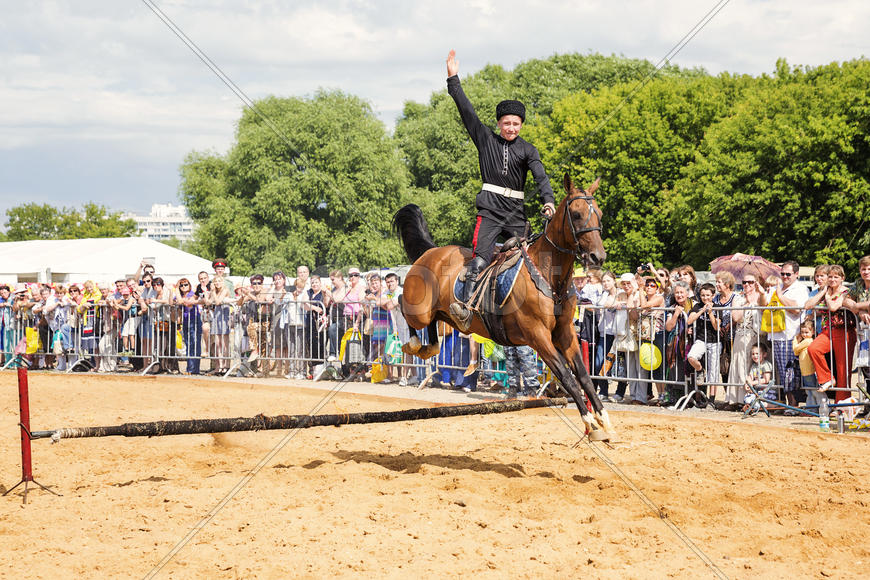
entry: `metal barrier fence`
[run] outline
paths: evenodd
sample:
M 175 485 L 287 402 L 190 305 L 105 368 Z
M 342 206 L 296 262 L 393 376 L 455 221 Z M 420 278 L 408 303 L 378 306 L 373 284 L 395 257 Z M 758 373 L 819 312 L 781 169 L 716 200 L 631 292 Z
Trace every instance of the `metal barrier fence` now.
M 622 307 L 604 308 L 587 305 L 581 309 L 581 332 L 592 354 L 591 373 L 603 394 L 609 393 L 606 379 L 617 380 L 617 396 L 624 396 L 627 388 L 632 399 L 645 402 L 651 394 L 650 385 L 660 384 L 659 393 L 669 393 L 670 403 L 696 385 L 704 384 L 699 389 L 715 398 L 720 387 L 724 389 L 724 403 L 742 404 L 749 391 L 745 388 L 746 378 L 753 364 L 752 353 L 754 347 L 767 352 L 766 359 L 771 368 L 771 383 L 762 386 L 758 391 L 768 390 L 771 397 L 784 401 L 790 395 L 810 406 L 817 403 L 819 386 L 814 375 L 803 376 L 798 354 L 806 349 L 811 356 L 818 376 L 833 375 L 837 385 L 829 388 L 839 402 L 857 391 L 864 396 L 870 361 L 858 354 L 862 336 L 866 349 L 870 329 L 851 312 L 842 310 L 832 313 L 823 308 L 795 313 L 787 307 L 733 306 L 713 306 L 709 311 L 717 317 L 719 329 L 713 330 L 702 321 L 688 322 L 688 311 L 676 316 L 674 307 L 666 308 L 629 309 Z M 787 329 L 798 329 L 798 341 L 786 339 L 786 332 L 762 331 L 762 318 L 767 317 L 767 324 L 777 324 L 778 312 L 784 314 L 778 322 L 783 323 L 785 317 L 793 317 Z M 800 324 L 808 318 L 813 329 L 812 335 L 805 340 L 800 339 Z M 608 353 L 612 361 L 612 369 L 605 374 Z M 857 381 L 851 378 L 856 366 L 858 371 Z
M 35 364 L 69 371 L 80 370 L 188 373 L 232 374 L 310 378 L 331 367 L 338 373 L 347 373 L 352 366 L 382 364 L 386 379 L 414 384 L 440 374 L 440 382 L 473 388 L 479 376 L 495 377 L 507 386 L 505 354 L 501 348 L 485 357 L 485 348 L 445 325 L 439 325 L 442 348 L 436 359 L 425 361 L 401 353 L 396 345 L 408 341 L 408 329 L 399 313 L 364 302 L 326 303 L 319 301 L 276 299 L 267 292 L 210 304 L 159 303 L 124 309 L 115 304 L 62 305 L 45 315 L 35 308 L 13 313 L 0 310 L 0 354 L 4 365 L 11 363 L 13 346 L 26 336 L 36 347 Z M 607 308 L 584 305 L 576 322 L 589 372 L 602 394 L 609 395 L 611 380 L 616 382 L 616 395 L 645 403 L 652 395 L 652 385 L 667 403 L 695 388 L 695 366 L 704 368 L 701 389 L 714 396 L 723 395 L 726 403 L 741 404 L 747 392 L 744 385 L 752 363 L 752 349 L 766 346 L 773 379 L 761 388 L 782 401 L 791 394 L 811 405 L 818 398 L 814 377 L 803 377 L 793 342 L 780 333 L 762 332 L 762 319 L 766 314 L 775 325 L 778 311 L 812 321 L 816 367 L 822 360 L 837 383 L 830 389 L 839 401 L 853 393 L 853 367 L 860 366 L 857 383 L 862 394 L 870 363 L 857 352 L 861 342 L 870 340 L 870 329 L 849 311 L 815 310 L 794 315 L 785 307 L 714 307 L 709 310 L 719 319 L 719 331 L 705 333 L 703 320 L 687 324 L 688 312 L 676 316 L 673 308 L 628 309 L 621 307 Z M 474 359 L 481 374 L 465 377 L 463 372 Z M 543 363 L 535 359 L 536 374 L 547 376 Z

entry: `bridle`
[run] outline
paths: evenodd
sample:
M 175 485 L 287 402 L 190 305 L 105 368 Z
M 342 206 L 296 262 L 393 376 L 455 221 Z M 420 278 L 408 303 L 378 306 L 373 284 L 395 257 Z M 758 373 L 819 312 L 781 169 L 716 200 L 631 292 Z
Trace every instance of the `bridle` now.
M 594 207 L 592 203 L 594 197 L 585 193 L 585 191 L 580 194 L 574 195 L 563 202 L 564 208 L 564 219 L 568 221 L 571 230 L 573 242 L 572 248 L 564 248 L 555 243 L 549 236 L 548 231 L 551 220 L 547 220 L 544 229 L 544 237 L 557 251 L 572 255 L 575 257 L 585 253 L 581 251 L 578 236 L 594 231 L 602 231 L 601 224 L 602 213 Z M 586 201 L 589 211 L 581 228 L 575 229 L 574 224 L 570 214 L 570 204 L 577 199 L 581 199 Z M 593 215 L 597 216 L 598 220 L 598 225 L 593 227 L 590 225 Z

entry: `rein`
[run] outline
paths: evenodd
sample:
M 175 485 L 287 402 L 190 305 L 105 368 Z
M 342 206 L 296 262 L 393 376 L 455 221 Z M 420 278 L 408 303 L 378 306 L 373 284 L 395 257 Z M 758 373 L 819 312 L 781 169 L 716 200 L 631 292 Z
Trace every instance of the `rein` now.
M 564 203 L 564 219 L 569 222 L 573 241 L 573 248 L 564 248 L 553 241 L 549 235 L 548 231 L 551 220 L 546 220 L 544 228 L 544 237 L 557 251 L 572 255 L 576 258 L 581 252 L 578 236 L 593 231 L 601 232 L 601 215 L 600 211 L 596 211 L 590 202 L 595 198 L 584 193 L 569 197 Z M 589 210 L 583 225 L 580 229 L 575 229 L 573 220 L 571 219 L 569 207 L 572 202 L 577 199 L 581 199 L 587 202 Z M 599 225 L 594 227 L 589 226 L 593 215 L 597 215 Z
M 549 227 L 551 220 L 545 219 L 543 236 L 547 242 L 560 252 L 570 255 L 575 259 L 585 252 L 581 251 L 578 236 L 593 231 L 601 232 L 601 212 L 596 210 L 591 202 L 594 198 L 584 192 L 568 198 L 564 202 L 564 218 L 570 225 L 573 242 L 573 248 L 565 248 L 555 243 L 549 235 Z M 521 245 L 521 250 L 533 283 L 544 296 L 553 300 L 558 310 L 563 300 L 567 297 L 567 288 L 563 283 L 557 292 L 550 286 L 545 277 L 536 266 L 526 250 L 525 245 Z M 579 198 L 586 201 L 589 211 L 581 228 L 575 229 L 573 220 L 571 218 L 569 207 L 571 203 Z M 590 226 L 593 215 L 597 216 L 599 225 L 594 227 Z

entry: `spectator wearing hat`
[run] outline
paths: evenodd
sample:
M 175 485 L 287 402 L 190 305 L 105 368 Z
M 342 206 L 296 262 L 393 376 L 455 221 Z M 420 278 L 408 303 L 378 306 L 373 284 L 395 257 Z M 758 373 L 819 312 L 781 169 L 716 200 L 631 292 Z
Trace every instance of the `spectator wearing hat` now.
M 336 302 L 340 302 L 344 305 L 342 311 L 347 327 L 352 327 L 358 331 L 362 322 L 363 306 L 367 284 L 362 278 L 360 270 L 354 266 L 348 269 L 348 283 L 345 294 L 340 299 L 336 298 Z
M 212 261 L 212 267 L 216 276 L 220 276 L 224 278 L 224 286 L 231 295 L 235 293 L 234 285 L 228 276 L 229 276 L 227 261 L 221 257 Z
M 543 205 L 542 213 L 549 218 L 555 213 L 555 201 L 552 189 L 536 148 L 519 136 L 525 117 L 525 107 L 521 102 L 513 100 L 501 101 L 496 108 L 497 134 L 480 121 L 471 103 L 463 91 L 458 74 L 459 64 L 455 57 L 455 51 L 451 50 L 447 56 L 448 91 L 456 105 L 466 130 L 478 150 L 481 176 L 483 185 L 476 198 L 477 214 L 472 241 L 473 259 L 469 263 L 462 297 L 450 305 L 450 313 L 461 332 L 468 332 L 473 317 L 465 303 L 472 294 L 480 271 L 490 262 L 497 238 L 502 235 L 506 237 L 524 236 L 527 225 L 524 206 L 524 192 L 527 175 L 530 170 L 538 186 Z
M 573 272 L 572 281 L 572 294 L 579 300 L 583 290 L 586 285 L 588 280 L 586 270 L 581 266 L 576 266 Z

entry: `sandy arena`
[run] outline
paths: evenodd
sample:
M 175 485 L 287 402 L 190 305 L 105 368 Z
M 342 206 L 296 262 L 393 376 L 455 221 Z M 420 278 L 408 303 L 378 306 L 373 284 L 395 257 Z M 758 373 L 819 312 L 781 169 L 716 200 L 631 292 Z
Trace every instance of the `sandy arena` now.
M 489 577 L 550 578 L 714 578 L 717 574 L 584 443 L 580 443 L 553 410 L 399 423 L 309 429 L 300 431 L 156 576 L 162 578 Z M 728 578 L 859 578 L 870 568 L 870 456 L 866 434 L 821 434 L 809 419 L 754 419 L 742 421 L 733 413 L 683 414 L 642 412 L 616 405 L 610 413 L 623 441 L 601 450 Z M 18 489 L 0 500 L 2 577 L 144 577 L 288 434 L 288 431 L 134 439 L 114 438 L 33 442 L 34 478 L 64 496 L 33 490 L 24 506 Z M 31 423 L 34 430 L 168 419 L 227 417 L 309 412 L 325 394 L 308 383 L 78 375 L 30 374 Z M 0 493 L 21 478 L 16 373 L 0 372 Z M 460 394 L 402 389 L 407 398 L 352 393 L 350 384 L 321 413 L 391 410 L 431 405 L 423 399 L 460 402 L 480 401 Z M 567 415 L 580 423 L 576 410 Z

